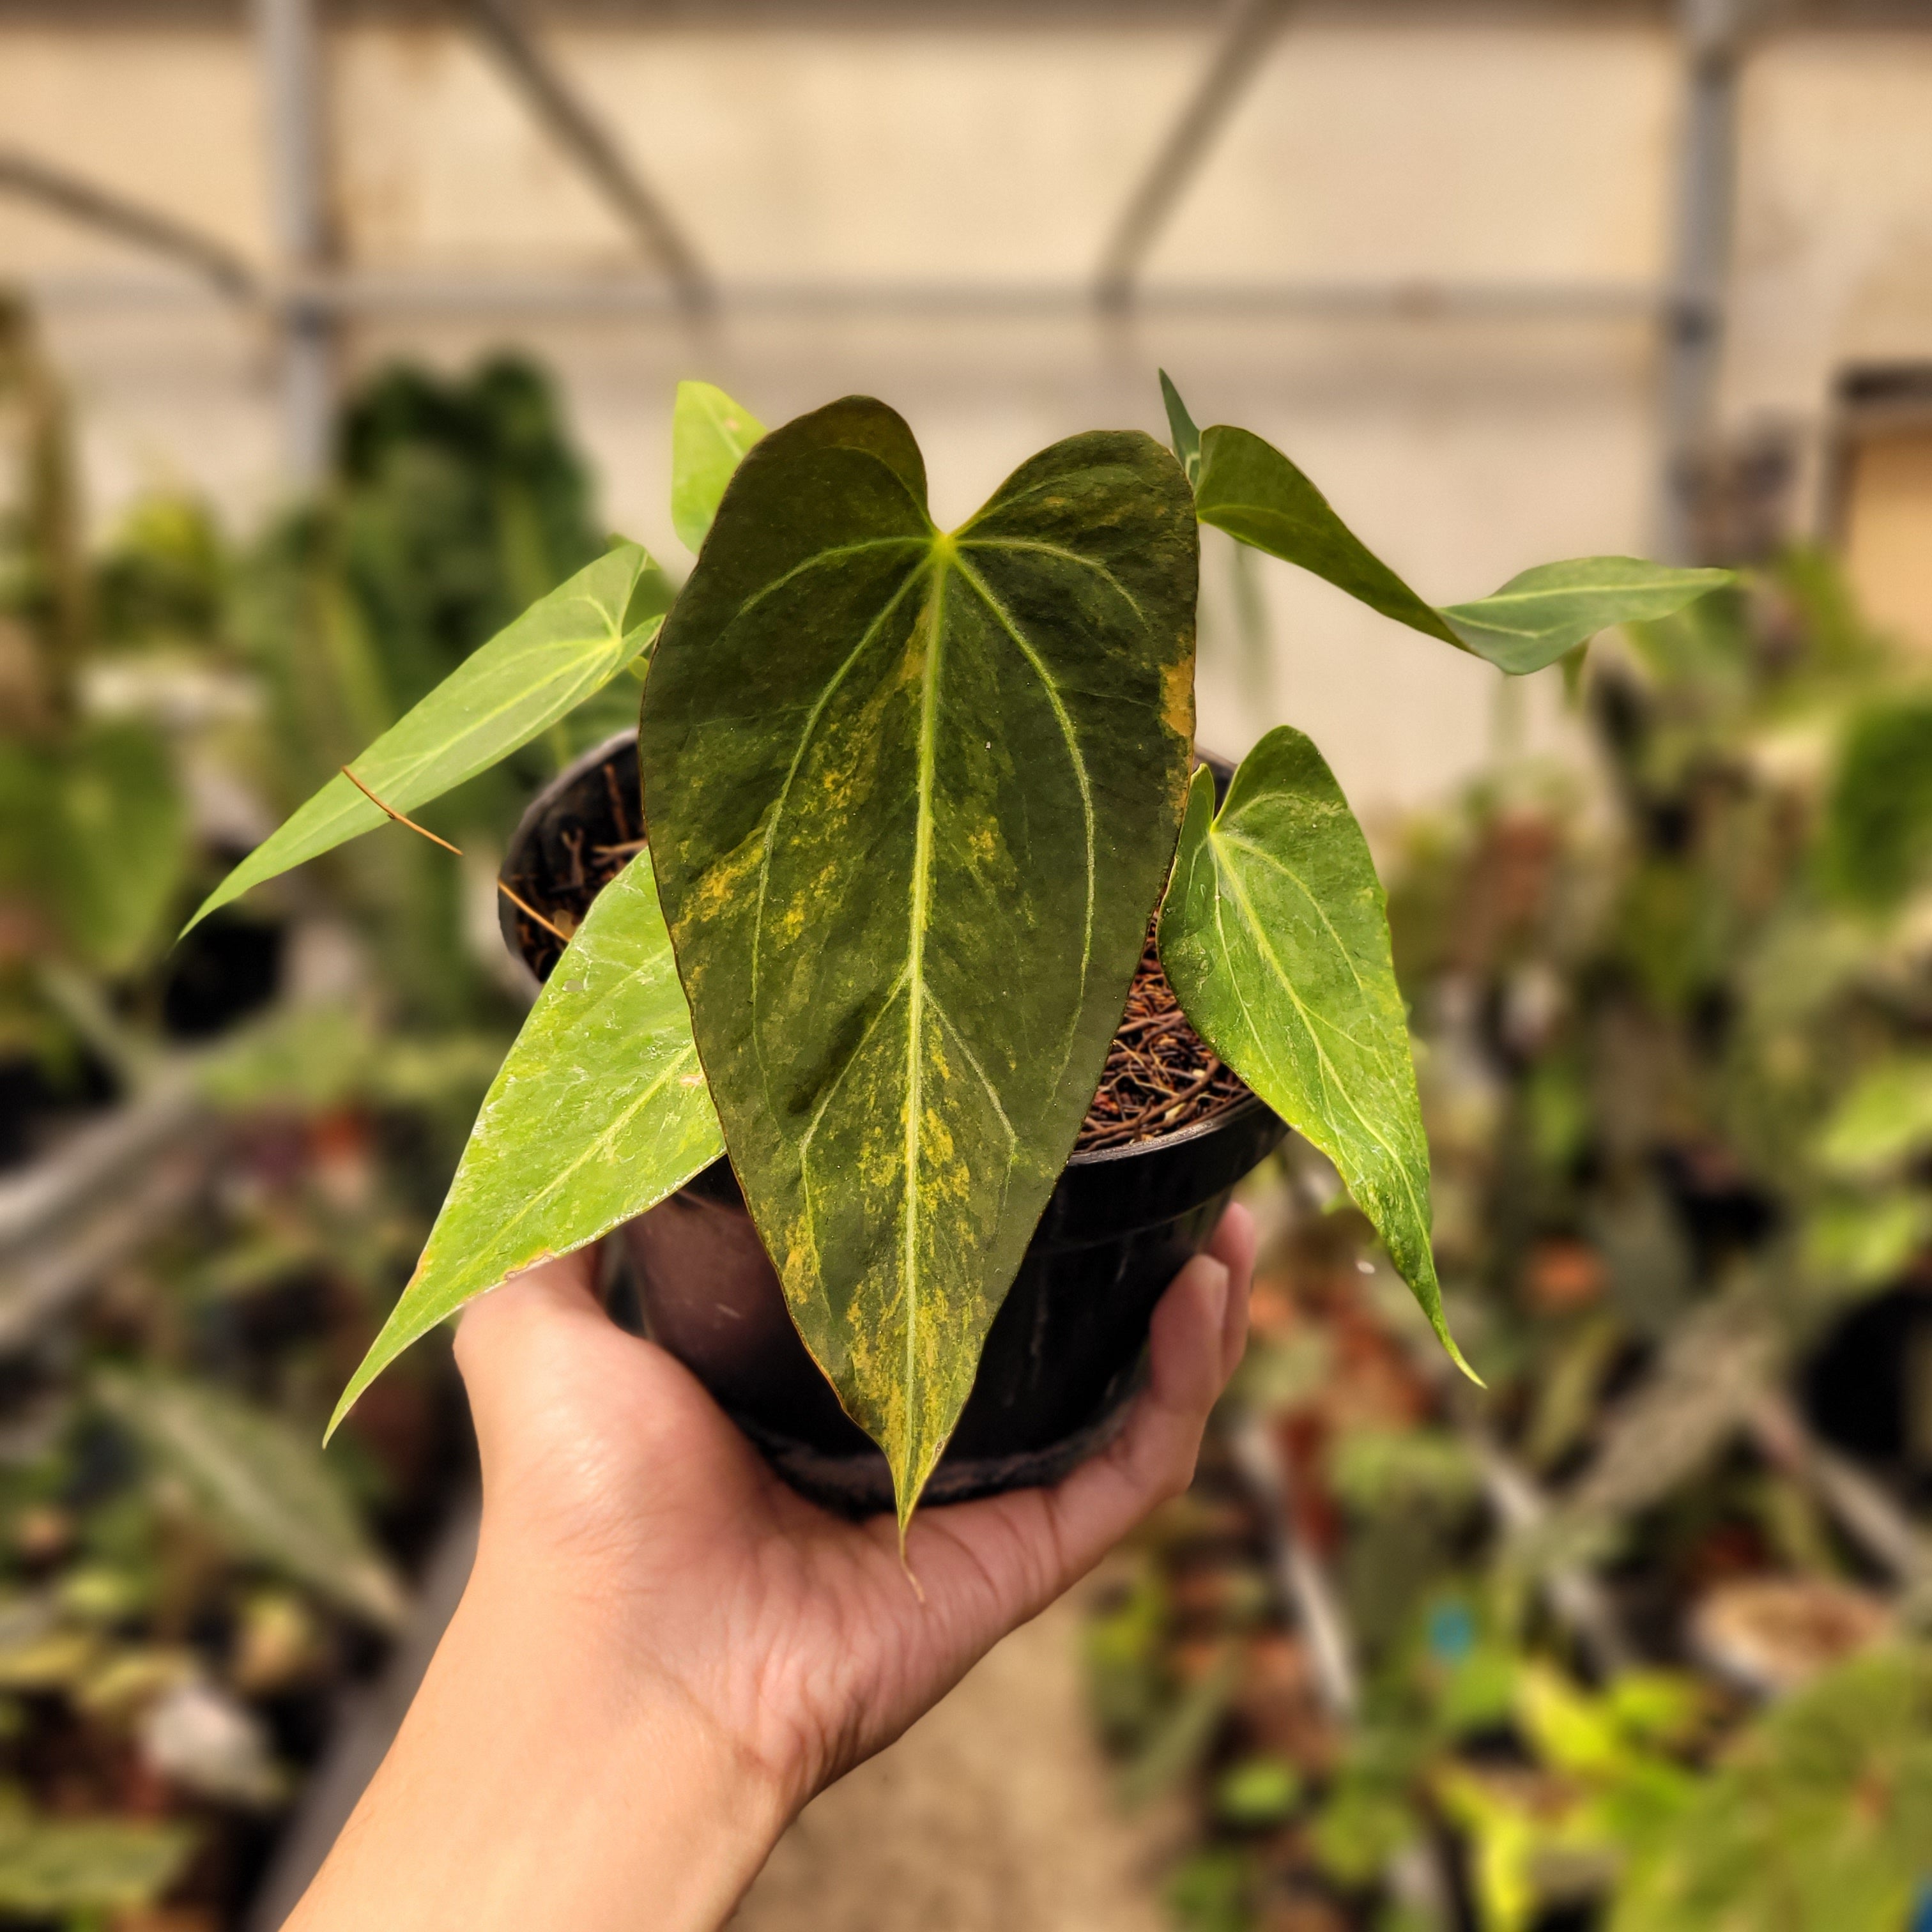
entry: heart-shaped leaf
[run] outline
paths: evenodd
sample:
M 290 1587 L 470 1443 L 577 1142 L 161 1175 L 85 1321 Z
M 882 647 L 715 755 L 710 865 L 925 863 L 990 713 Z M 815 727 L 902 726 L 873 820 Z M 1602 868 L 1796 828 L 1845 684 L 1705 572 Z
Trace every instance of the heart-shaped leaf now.
M 685 380 L 678 385 L 673 412 L 670 507 L 674 527 L 680 541 L 694 554 L 700 549 L 726 487 L 744 454 L 765 434 L 764 425 L 716 385 Z
M 1542 670 L 1601 630 L 1617 624 L 1666 616 L 1736 578 L 1730 571 L 1673 568 L 1620 556 L 1587 558 L 1540 566 L 1520 574 L 1485 599 L 1442 608 L 1431 606 L 1358 540 L 1310 480 L 1282 452 L 1250 430 L 1218 424 L 1200 434 L 1198 471 L 1194 478 L 1198 517 L 1246 543 L 1317 574 L 1385 616 L 1491 662 L 1511 675 Z M 1179 448 L 1192 421 L 1163 371 L 1161 381 Z
M 1094 1094 L 1177 834 L 1190 752 L 1198 534 L 1184 477 L 1164 449 L 1139 434 L 1090 434 L 1055 446 L 1023 466 L 961 530 L 942 536 L 927 516 L 922 460 L 903 421 L 876 400 L 850 398 L 775 430 L 745 457 L 659 645 L 646 688 L 640 745 L 653 856 L 696 1036 L 736 1168 L 802 1336 L 852 1415 L 886 1450 L 904 1523 L 970 1391 L 982 1342 Z
M 1468 1370 L 1445 1324 L 1430 1238 L 1429 1161 L 1401 997 L 1394 976 L 1383 892 L 1362 832 L 1320 753 L 1303 734 L 1285 726 L 1268 733 L 1240 764 L 1217 816 L 1211 773 L 1197 770 L 1158 932 L 1162 963 L 1190 1020 L 1220 1057 L 1281 1116 L 1330 1159 L 1454 1359 Z
M 401 1351 L 466 1303 L 519 1270 L 587 1244 L 668 1196 L 721 1154 L 724 1145 L 698 1060 L 648 857 L 641 854 L 598 894 L 538 997 L 487 1095 L 448 1195 L 410 1283 L 341 1396 L 329 1426 L 332 1432 L 362 1391 Z
M 406 812 L 454 788 L 533 740 L 625 668 L 651 644 L 674 594 L 662 572 L 638 544 L 623 542 L 542 598 L 475 652 L 358 758 L 349 768 L 368 791 L 397 811 Z M 185 930 L 255 886 L 387 822 L 386 814 L 348 776 L 332 778 L 226 878 L 200 906 Z

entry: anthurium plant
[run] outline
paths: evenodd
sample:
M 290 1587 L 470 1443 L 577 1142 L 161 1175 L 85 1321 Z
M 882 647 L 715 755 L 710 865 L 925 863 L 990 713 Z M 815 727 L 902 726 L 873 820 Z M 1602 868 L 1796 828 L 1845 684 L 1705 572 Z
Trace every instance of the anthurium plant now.
M 1612 556 L 1544 566 L 1474 603 L 1432 606 L 1364 546 L 1285 454 L 1242 428 L 1196 428 L 1163 375 L 1174 450 L 1136 430 L 1076 435 L 1030 458 L 957 530 L 931 521 L 922 458 L 907 423 L 880 401 L 848 397 L 771 431 L 710 385 L 682 385 L 674 421 L 673 520 L 698 560 L 680 591 L 638 545 L 620 542 L 478 651 L 242 864 L 198 914 L 457 784 L 536 736 L 614 676 L 643 680 L 639 746 L 648 846 L 592 903 L 490 1089 L 415 1275 L 344 1396 L 338 1417 L 397 1353 L 471 1298 L 650 1208 L 727 1151 L 801 1336 L 847 1409 L 886 1453 L 904 1526 L 970 1393 L 983 1341 L 1092 1100 L 1154 915 L 1162 962 L 1190 1021 L 1252 1090 L 1330 1159 L 1451 1353 L 1430 1245 L 1429 1160 L 1379 884 L 1363 835 L 1319 752 L 1292 727 L 1270 731 L 1243 761 L 1222 803 L 1192 752 L 1199 524 L 1316 573 L 1389 616 L 1518 675 L 1553 663 L 1606 626 L 1676 610 L 1727 578 Z

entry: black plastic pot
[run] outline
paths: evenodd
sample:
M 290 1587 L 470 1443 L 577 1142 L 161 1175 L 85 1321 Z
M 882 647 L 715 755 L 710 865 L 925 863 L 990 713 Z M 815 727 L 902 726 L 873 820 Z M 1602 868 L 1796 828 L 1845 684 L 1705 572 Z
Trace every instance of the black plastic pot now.
M 973 1393 L 925 1494 L 928 1502 L 948 1502 L 1057 1480 L 1112 1437 L 1138 1386 L 1151 1311 L 1174 1274 L 1208 1239 L 1234 1185 L 1286 1137 L 1286 1124 L 1252 1094 L 1211 1118 L 1135 1146 L 1073 1155 L 1060 1178 L 988 1338 Z M 647 1331 L 693 1370 L 792 1485 L 824 1504 L 859 1516 L 891 1508 L 892 1492 L 885 1457 L 848 1417 L 799 1339 L 728 1160 L 719 1160 L 674 1196 L 623 1229 Z M 634 733 L 602 745 L 565 771 L 532 802 L 512 841 L 502 873 L 511 889 L 549 914 L 560 908 L 578 918 L 593 895 L 585 862 L 596 850 L 630 845 L 641 832 Z M 560 956 L 560 943 L 501 901 L 504 936 L 541 978 Z

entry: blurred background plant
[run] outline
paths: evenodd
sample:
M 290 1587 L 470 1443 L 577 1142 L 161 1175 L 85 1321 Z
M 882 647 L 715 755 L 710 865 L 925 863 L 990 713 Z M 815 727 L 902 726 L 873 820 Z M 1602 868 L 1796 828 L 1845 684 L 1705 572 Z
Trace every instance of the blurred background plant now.
M 1252 1347 L 1194 1487 L 1123 1556 L 1086 1636 L 1092 1706 L 1130 1812 L 1179 1793 L 1193 1822 L 1166 1883 L 1175 1922 L 1202 1930 L 1901 1926 L 1932 1869 L 1932 1566 L 1916 1520 L 1932 1482 L 1932 692 L 1913 660 L 1862 622 L 1827 556 L 1794 550 L 1762 560 L 1736 596 L 1599 645 L 1567 675 L 1592 764 L 1502 757 L 1448 807 L 1396 826 L 1382 853 L 1435 1156 L 1437 1249 L 1458 1330 L 1490 1379 L 1481 1394 L 1454 1380 L 1324 1162 L 1295 1146 L 1253 1191 L 1266 1235 Z M 244 1923 L 307 1780 L 405 1628 L 413 1592 L 470 1508 L 470 1448 L 446 1357 L 423 1351 L 373 1389 L 326 1456 L 315 1446 L 334 1396 L 407 1275 L 472 1114 L 527 996 L 496 935 L 496 856 L 530 788 L 632 716 L 627 679 L 523 757 L 424 814 L 461 859 L 399 830 L 350 844 L 170 943 L 186 913 L 238 854 L 518 609 L 597 551 L 589 485 L 538 372 L 500 358 L 456 380 L 392 368 L 347 400 L 326 486 L 240 542 L 187 496 L 149 495 L 94 546 L 84 541 L 67 403 L 17 304 L 0 314 L 7 490 L 0 530 L 0 1922 L 195 1929 Z
M 239 544 L 188 496 L 145 497 L 98 547 L 86 542 L 68 404 L 21 304 L 0 310 L 0 1922 L 130 1924 L 165 1893 L 171 1932 L 238 1923 L 301 1780 L 404 1624 L 412 1577 L 464 1504 L 471 1452 L 446 1357 L 424 1353 L 374 1392 L 326 1456 L 317 1445 L 334 1396 L 407 1276 L 473 1113 L 526 998 L 496 934 L 494 859 L 530 783 L 628 717 L 636 694 L 568 722 L 544 757 L 470 788 L 431 814 L 462 862 L 403 831 L 363 841 L 171 943 L 190 910 L 242 851 L 511 616 L 601 548 L 588 484 L 540 375 L 502 358 L 456 381 L 392 368 L 347 401 L 326 488 Z
M 1766 559 L 1736 595 L 1598 646 L 1570 682 L 1595 748 L 1593 770 L 1503 759 L 1450 807 L 1403 825 L 1383 856 L 1433 1149 L 1437 1255 L 1483 1393 L 1448 1378 L 1330 1172 L 1300 1148 L 1256 1195 L 1267 1234 L 1252 1348 L 1196 1492 L 1156 1522 L 1089 1634 L 1094 1703 L 1132 1801 L 1175 1786 L 1191 1796 L 1198 1836 L 1171 1882 L 1177 1918 L 1192 1928 L 1526 1927 L 1888 1928 L 1915 1922 L 1932 1868 L 1928 1553 L 1916 1516 L 1932 1487 L 1932 695 L 1917 662 L 1862 624 L 1829 560 L 1802 549 Z

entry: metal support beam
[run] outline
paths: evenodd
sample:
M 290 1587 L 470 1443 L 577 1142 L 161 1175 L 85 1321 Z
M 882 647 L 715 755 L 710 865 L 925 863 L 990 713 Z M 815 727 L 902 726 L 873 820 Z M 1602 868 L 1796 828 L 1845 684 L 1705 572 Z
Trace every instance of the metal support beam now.
M 311 0 L 254 0 L 268 146 L 270 203 L 282 274 L 292 287 L 315 278 L 326 268 L 329 239 L 319 49 Z M 327 470 L 334 394 L 338 326 L 331 308 L 298 292 L 283 303 L 281 343 L 284 460 L 290 479 L 301 486 L 314 484 Z
M 580 100 L 560 72 L 526 32 L 504 0 L 467 0 L 467 18 L 523 95 L 535 116 L 576 164 L 668 278 L 679 306 L 691 314 L 705 312 L 714 304 L 710 280 L 695 251 L 608 132 Z
M 1696 497 L 1714 439 L 1725 332 L 1736 191 L 1738 91 L 1745 44 L 1745 16 L 1750 0 L 1681 0 L 1680 20 L 1684 50 L 1684 114 L 1678 165 L 1674 261 L 1664 326 L 1661 397 L 1663 460 L 1658 536 L 1659 553 L 1669 561 L 1689 560 L 1695 544 Z
M 0 191 L 10 192 L 68 218 L 186 266 L 231 300 L 259 302 L 265 293 L 254 267 L 226 244 L 189 225 L 16 149 L 0 148 Z
M 1192 179 L 1238 100 L 1258 68 L 1264 50 L 1286 21 L 1291 0 L 1233 0 L 1219 44 L 1206 71 L 1125 208 L 1101 259 L 1096 277 L 1094 298 L 1104 309 L 1118 311 L 1130 305 L 1139 269 L 1183 191 Z

